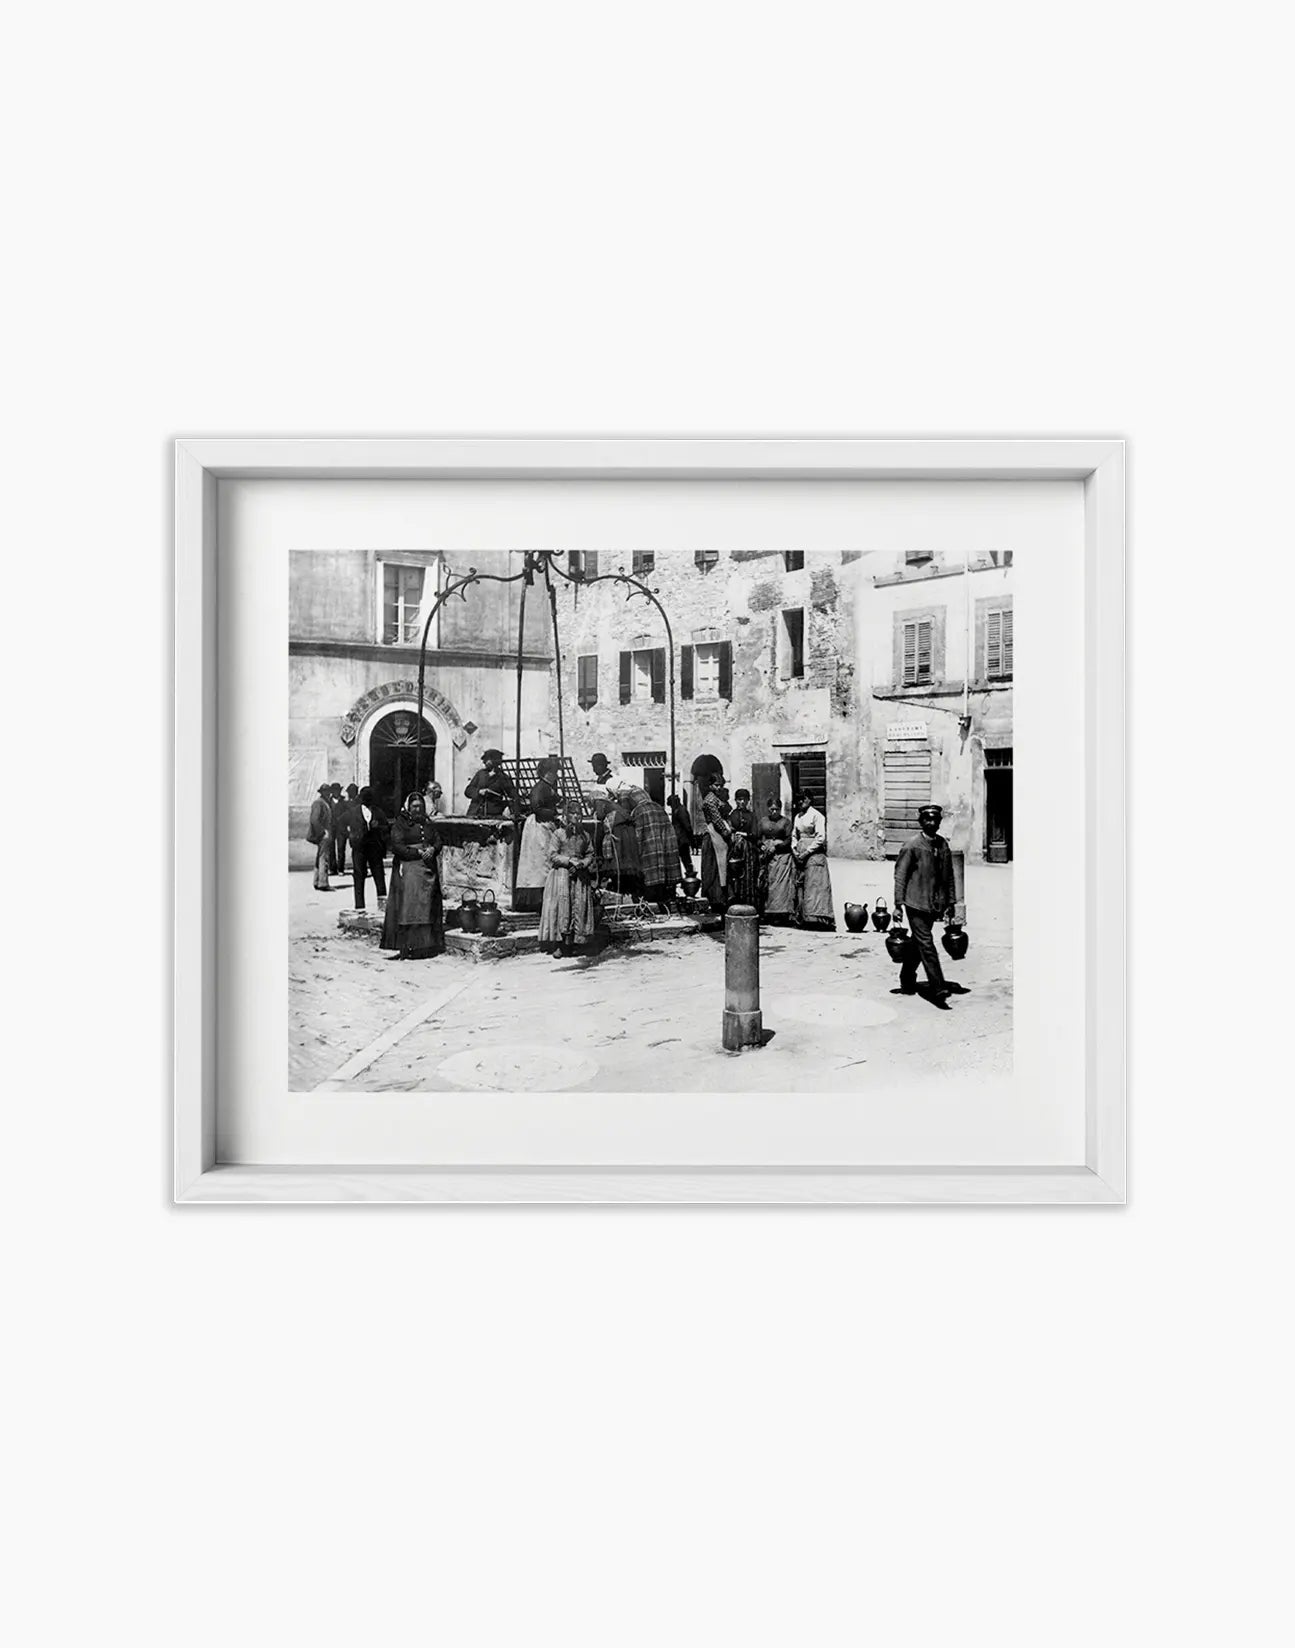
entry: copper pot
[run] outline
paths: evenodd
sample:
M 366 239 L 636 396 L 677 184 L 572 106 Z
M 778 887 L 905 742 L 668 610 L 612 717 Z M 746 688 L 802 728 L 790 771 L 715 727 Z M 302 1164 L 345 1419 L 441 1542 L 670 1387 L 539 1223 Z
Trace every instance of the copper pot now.
M 477 930 L 485 937 L 496 937 L 501 930 L 501 915 L 493 889 L 487 889 L 482 896 L 478 909 Z
M 480 910 L 477 898 L 475 894 L 468 893 L 463 895 L 459 908 L 459 924 L 462 931 L 473 933 L 477 932 Z
M 873 911 L 871 919 L 874 927 L 877 931 L 884 932 L 890 925 L 892 917 L 884 899 L 879 898 Z
M 844 907 L 844 919 L 847 930 L 853 933 L 860 933 L 866 930 L 868 917 L 867 909 L 865 905 L 854 903 L 846 903 Z
M 961 961 L 965 956 L 969 946 L 968 935 L 959 923 L 951 922 L 946 924 L 942 939 L 942 945 L 948 955 L 954 960 Z

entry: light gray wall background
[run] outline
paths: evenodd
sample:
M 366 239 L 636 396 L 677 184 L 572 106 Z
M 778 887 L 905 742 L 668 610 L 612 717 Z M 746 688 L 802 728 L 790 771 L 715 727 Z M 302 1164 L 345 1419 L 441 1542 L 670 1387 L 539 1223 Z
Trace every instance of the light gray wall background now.
M 81 4 L 24 10 L 9 30 L 16 180 L 7 211 L 7 691 L 45 709 L 9 747 L 10 823 L 40 840 L 7 894 L 6 1178 L 8 1486 L 19 1507 L 6 1600 L 16 1641 L 83 1645 L 119 1621 L 136 1647 L 435 1642 L 449 1648 L 788 1648 L 1269 1643 L 1288 1637 L 1290 1107 L 1283 904 L 1247 906 L 1233 846 L 1285 762 L 1283 657 L 1220 663 L 1225 636 L 1255 633 L 1252 589 L 1282 611 L 1288 456 L 1288 93 L 1281 10 L 1243 0 L 1199 30 L 1145 0 L 1098 0 L 1078 13 L 1030 6 L 411 5 L 365 10 L 234 0 L 219 10 Z M 576 432 L 1126 433 L 1133 442 L 1132 1200 L 1125 1211 L 609 1212 L 173 1211 L 168 1204 L 169 438 L 182 433 Z M 74 705 L 53 691 L 54 647 L 74 614 L 88 654 Z M 1261 776 L 1242 806 L 1207 780 L 1217 767 Z M 59 721 L 79 729 L 74 759 L 51 760 Z M 1078 912 L 1058 899 L 1058 943 L 1074 942 Z M 1200 689 L 1222 667 L 1246 696 Z

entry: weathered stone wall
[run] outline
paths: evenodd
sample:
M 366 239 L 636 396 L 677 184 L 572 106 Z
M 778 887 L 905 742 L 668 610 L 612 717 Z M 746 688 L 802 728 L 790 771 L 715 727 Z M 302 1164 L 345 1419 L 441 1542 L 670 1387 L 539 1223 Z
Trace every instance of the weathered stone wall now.
M 726 639 L 733 647 L 732 700 L 677 699 L 677 766 L 684 781 L 696 756 L 714 753 L 723 763 L 732 788 L 750 787 L 753 765 L 779 762 L 795 752 L 819 750 L 827 757 L 829 834 L 836 852 L 863 856 L 872 839 L 856 827 L 864 786 L 860 750 L 870 704 L 857 691 L 852 607 L 857 579 L 838 552 L 806 552 L 804 568 L 787 572 L 781 552 L 724 553 L 711 571 L 698 570 L 691 553 L 659 553 L 648 582 L 670 614 L 675 636 L 677 693 L 679 648 Z M 618 761 L 626 751 L 669 750 L 669 705 L 638 699 L 619 703 L 619 653 L 665 645 L 660 616 L 640 597 L 629 601 L 616 586 L 599 585 L 560 595 L 563 642 L 562 685 L 567 749 L 584 778 L 595 749 Z M 779 674 L 779 635 L 784 609 L 803 608 L 805 615 L 805 674 L 785 681 Z M 589 711 L 577 708 L 578 656 L 594 652 L 599 658 L 599 700 Z M 556 733 L 556 690 L 551 699 L 551 719 Z M 599 571 L 612 570 L 616 564 L 604 556 Z

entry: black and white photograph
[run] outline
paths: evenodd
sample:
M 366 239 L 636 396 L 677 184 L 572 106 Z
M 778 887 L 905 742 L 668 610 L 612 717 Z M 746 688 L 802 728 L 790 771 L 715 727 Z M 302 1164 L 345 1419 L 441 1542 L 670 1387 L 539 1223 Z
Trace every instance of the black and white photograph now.
M 1016 554 L 959 541 L 956 531 L 924 548 L 836 550 L 293 549 L 288 556 L 288 1087 L 294 1092 L 854 1093 L 872 1086 L 990 1090 L 1010 1083 L 1013 1063 L 1014 649 Z

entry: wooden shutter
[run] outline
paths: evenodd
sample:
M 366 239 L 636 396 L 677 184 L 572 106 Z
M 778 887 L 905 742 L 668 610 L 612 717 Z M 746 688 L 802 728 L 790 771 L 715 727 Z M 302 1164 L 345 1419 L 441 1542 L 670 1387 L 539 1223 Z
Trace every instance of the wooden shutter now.
M 895 858 L 906 840 L 919 831 L 918 808 L 931 799 L 931 756 L 929 748 L 914 743 L 886 749 L 883 754 L 883 823 L 885 838 L 884 849 L 887 857 Z
M 753 763 L 751 780 L 752 800 L 752 807 L 758 821 L 767 817 L 767 805 L 770 797 L 781 797 L 781 767 L 779 763 Z
M 585 552 L 583 557 L 584 563 L 584 573 L 587 578 L 597 577 L 599 572 L 599 552 Z
M 928 681 L 932 679 L 932 643 L 933 625 L 931 620 L 923 619 L 917 623 L 917 680 Z
M 991 609 L 986 615 L 986 676 L 990 678 L 1007 678 L 1012 676 L 1012 608 Z
M 665 651 L 663 647 L 651 650 L 651 678 L 652 698 L 655 703 L 665 703 Z
M 917 678 L 917 624 L 913 622 L 906 622 L 903 627 L 903 647 L 902 680 L 904 685 L 913 684 Z
M 597 703 L 598 693 L 598 655 L 585 655 L 578 658 L 578 701 L 580 709 L 589 709 Z
M 622 651 L 620 655 L 619 672 L 619 699 L 622 704 L 630 703 L 632 695 L 632 680 L 633 658 L 632 653 L 628 651 Z
M 680 685 L 680 695 L 683 700 L 691 700 L 694 695 L 694 648 L 690 645 L 686 645 L 681 648 L 680 661 L 681 670 Z
M 732 653 L 732 644 L 726 641 L 719 644 L 719 680 L 718 691 L 719 697 L 731 701 L 733 684 Z

